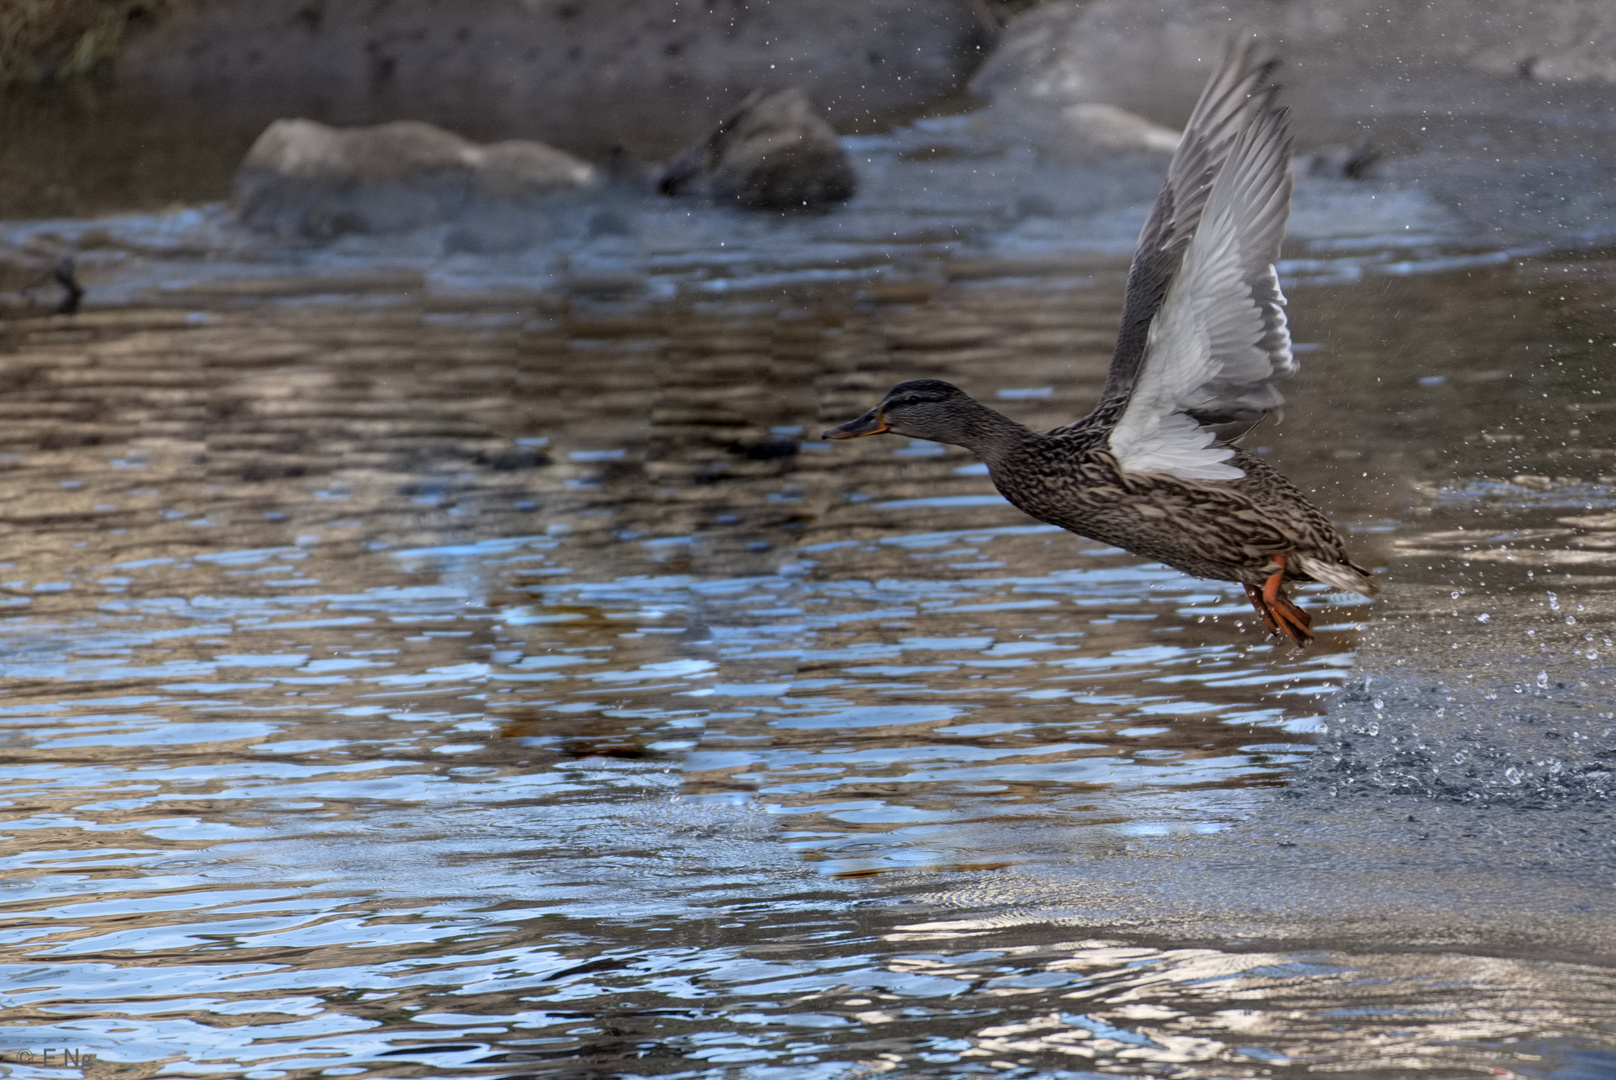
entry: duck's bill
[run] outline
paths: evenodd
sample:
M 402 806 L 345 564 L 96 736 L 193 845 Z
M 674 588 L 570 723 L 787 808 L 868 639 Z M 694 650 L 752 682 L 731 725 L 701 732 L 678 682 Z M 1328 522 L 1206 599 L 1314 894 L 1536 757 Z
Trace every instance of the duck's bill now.
M 886 432 L 889 428 L 878 410 L 873 410 L 852 421 L 829 429 L 823 433 L 822 438 L 829 440 L 849 439 Z

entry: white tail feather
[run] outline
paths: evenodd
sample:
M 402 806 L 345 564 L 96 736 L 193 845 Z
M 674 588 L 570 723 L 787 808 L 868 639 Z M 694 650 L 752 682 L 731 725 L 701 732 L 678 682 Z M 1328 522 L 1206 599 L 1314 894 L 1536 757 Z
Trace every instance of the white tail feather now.
M 1366 597 L 1373 597 L 1379 592 L 1378 587 L 1369 576 L 1346 564 L 1326 562 L 1313 556 L 1295 555 L 1298 568 L 1314 579 Z

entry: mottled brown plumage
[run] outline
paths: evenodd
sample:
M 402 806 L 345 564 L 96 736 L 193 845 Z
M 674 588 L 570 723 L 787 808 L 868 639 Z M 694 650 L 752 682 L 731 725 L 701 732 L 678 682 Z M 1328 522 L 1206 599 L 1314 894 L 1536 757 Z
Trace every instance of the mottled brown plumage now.
M 824 433 L 830 439 L 889 432 L 964 446 L 983 459 L 998 490 L 1015 506 L 1040 520 L 1159 561 L 1193 576 L 1240 582 L 1271 633 L 1284 633 L 1299 645 L 1311 639 L 1310 618 L 1285 595 L 1284 582 L 1312 579 L 1371 597 L 1377 591 L 1368 571 L 1350 561 L 1340 534 L 1296 486 L 1260 459 L 1229 444 L 1283 402 L 1273 380 L 1295 369 L 1274 263 L 1288 213 L 1290 141 L 1271 77 L 1275 64 L 1254 45 L 1233 49 L 1213 75 L 1196 108 L 1135 251 L 1116 353 L 1100 400 L 1088 417 L 1046 433 L 1036 433 L 943 381 L 917 380 L 897 385 L 868 414 Z

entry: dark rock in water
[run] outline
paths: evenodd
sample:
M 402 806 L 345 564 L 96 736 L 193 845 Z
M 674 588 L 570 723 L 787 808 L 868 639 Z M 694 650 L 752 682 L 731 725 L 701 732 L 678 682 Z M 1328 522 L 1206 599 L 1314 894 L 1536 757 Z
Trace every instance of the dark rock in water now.
M 0 259 L 0 318 L 30 317 L 51 314 L 76 314 L 86 292 L 77 277 L 75 262 L 71 255 L 63 254 L 47 269 L 26 258 L 17 262 Z
M 538 142 L 513 141 L 481 146 L 430 124 L 403 120 L 366 128 L 335 128 L 309 120 L 295 119 L 274 121 L 252 146 L 235 178 L 235 199 L 239 220 L 253 228 L 291 236 L 326 237 L 348 232 L 371 233 L 399 232 L 448 221 L 472 209 L 492 206 L 500 210 L 536 209 L 549 195 L 585 186 L 592 179 L 589 165 Z
M 663 170 L 657 185 L 664 194 L 692 196 L 754 209 L 792 210 L 818 208 L 850 199 L 856 188 L 856 177 L 834 130 L 816 113 L 806 94 L 794 88 L 768 93 L 755 90 L 707 136 L 682 152 Z
M 85 291 L 77 279 L 74 260 L 69 256 L 64 255 L 53 268 L 52 276 L 62 287 L 65 294 L 59 302 L 56 310 L 58 314 L 73 314 L 77 312 L 82 301 Z
M 797 456 L 800 451 L 800 440 L 785 435 L 771 434 L 763 438 L 738 440 L 728 446 L 728 452 L 752 460 L 762 461 L 782 459 Z
M 1318 177 L 1358 180 L 1368 178 L 1374 165 L 1384 156 L 1379 149 L 1367 141 L 1361 141 L 1355 144 L 1330 144 L 1316 148 L 1293 159 L 1293 169 L 1297 174 Z

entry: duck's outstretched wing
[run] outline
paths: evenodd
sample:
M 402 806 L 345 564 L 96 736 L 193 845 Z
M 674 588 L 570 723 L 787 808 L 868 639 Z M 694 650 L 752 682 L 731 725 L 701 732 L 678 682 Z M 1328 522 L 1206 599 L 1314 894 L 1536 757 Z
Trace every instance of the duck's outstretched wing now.
M 1167 176 L 1138 239 L 1129 277 L 1115 354 L 1097 407 L 1087 418 L 1051 434 L 1078 428 L 1110 427 L 1125 407 L 1143 364 L 1149 331 L 1200 221 L 1215 180 L 1240 133 L 1257 114 L 1271 107 L 1278 88 L 1272 77 L 1279 63 L 1258 41 L 1233 44 L 1210 77 L 1192 113 L 1168 169 Z
M 1272 80 L 1279 63 L 1258 40 L 1232 44 L 1206 84 L 1185 128 L 1160 191 L 1138 239 L 1130 271 L 1115 354 L 1097 412 L 1126 401 L 1142 363 L 1149 328 L 1163 302 L 1171 280 L 1198 225 L 1215 180 L 1238 137 L 1255 115 L 1271 107 L 1279 86 Z
M 1284 310 L 1285 302 L 1274 269 L 1288 216 L 1292 183 L 1289 165 L 1291 147 L 1285 112 L 1264 92 L 1250 110 L 1200 206 L 1197 222 L 1146 333 L 1141 355 L 1130 378 L 1119 370 L 1121 356 L 1113 363 L 1112 380 L 1126 381 L 1125 404 L 1109 435 L 1110 448 L 1125 471 L 1166 473 L 1186 479 L 1216 480 L 1240 478 L 1244 472 L 1225 463 L 1235 452 L 1220 443 L 1281 405 L 1283 399 L 1272 381 L 1295 368 Z

